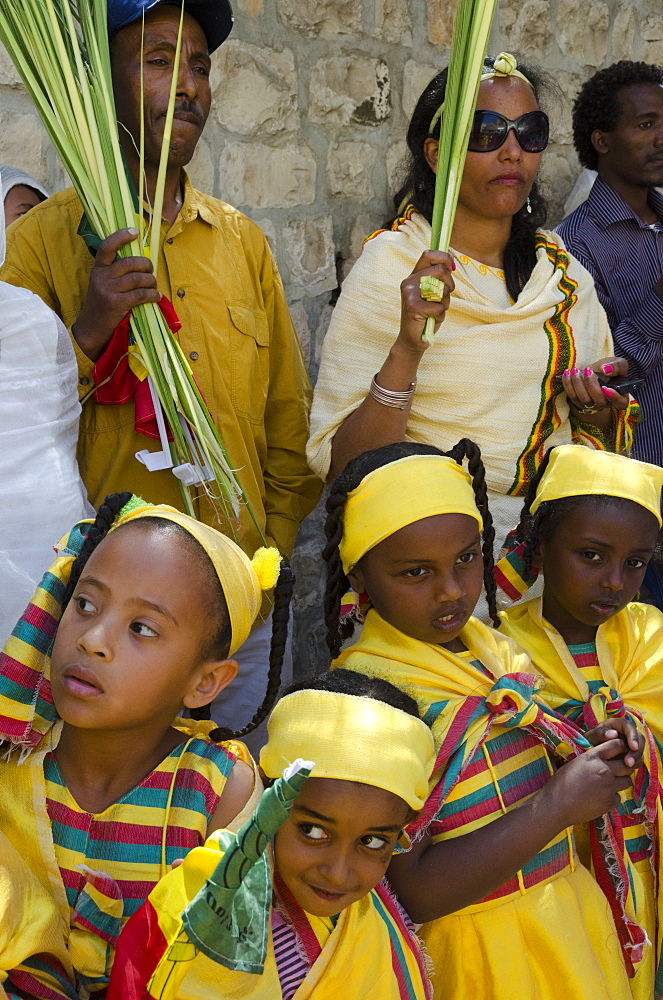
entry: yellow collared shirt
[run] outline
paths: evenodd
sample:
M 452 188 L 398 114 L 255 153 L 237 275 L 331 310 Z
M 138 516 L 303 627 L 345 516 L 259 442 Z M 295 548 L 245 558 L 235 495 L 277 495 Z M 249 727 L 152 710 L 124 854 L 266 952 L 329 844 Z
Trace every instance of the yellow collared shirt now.
M 308 468 L 305 457 L 311 389 L 300 348 L 288 312 L 280 277 L 262 230 L 238 210 L 194 189 L 185 175 L 183 207 L 171 227 L 164 222 L 159 262 L 159 288 L 173 303 L 183 325 L 178 338 L 263 532 L 284 554 L 291 551 L 299 523 L 315 505 L 323 485 Z M 77 231 L 83 210 L 72 187 L 48 199 L 14 225 L 8 234 L 7 254 L 0 280 L 35 291 L 61 318 L 70 331 L 84 303 L 93 259 Z M 107 493 L 128 490 L 152 501 L 183 508 L 177 481 L 169 470 L 150 472 L 134 457 L 140 449 L 159 450 L 160 444 L 134 431 L 134 401 L 119 405 L 98 405 L 91 396 L 93 363 L 74 343 L 79 365 L 79 391 L 83 403 L 78 449 L 80 471 L 92 503 L 97 507 Z M 262 541 L 247 511 L 242 514 L 239 542 L 251 556 Z M 215 525 L 215 512 L 205 497 L 195 502 L 196 517 Z

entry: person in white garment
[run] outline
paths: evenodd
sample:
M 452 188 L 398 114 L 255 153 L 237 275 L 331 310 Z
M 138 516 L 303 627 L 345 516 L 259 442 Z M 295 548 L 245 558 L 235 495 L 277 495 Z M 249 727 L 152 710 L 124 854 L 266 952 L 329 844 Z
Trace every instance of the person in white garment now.
M 75 522 L 92 513 L 77 467 L 76 450 L 80 409 L 77 390 L 78 376 L 76 359 L 67 330 L 55 313 L 31 292 L 0 281 L 0 646 L 9 636 L 53 556 L 52 547 Z M 5 255 L 4 200 L 0 184 L 0 265 Z

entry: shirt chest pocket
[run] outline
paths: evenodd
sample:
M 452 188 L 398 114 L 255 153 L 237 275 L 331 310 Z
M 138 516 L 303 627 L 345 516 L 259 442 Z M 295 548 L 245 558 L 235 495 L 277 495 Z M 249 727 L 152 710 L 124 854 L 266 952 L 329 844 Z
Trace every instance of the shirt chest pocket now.
M 263 423 L 269 380 L 269 350 L 270 332 L 266 315 L 262 312 L 243 306 L 228 303 L 228 308 L 231 325 L 230 348 L 231 394 L 233 405 L 237 413 L 257 423 Z

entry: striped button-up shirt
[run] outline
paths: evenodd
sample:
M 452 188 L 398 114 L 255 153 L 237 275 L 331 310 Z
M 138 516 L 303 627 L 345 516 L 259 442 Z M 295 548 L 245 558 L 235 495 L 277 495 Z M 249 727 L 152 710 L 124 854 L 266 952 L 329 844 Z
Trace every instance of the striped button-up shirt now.
M 663 274 L 663 196 L 655 189 L 650 190 L 648 202 L 659 218 L 654 225 L 646 225 L 611 187 L 598 177 L 588 198 L 556 228 L 568 248 L 592 274 L 599 298 L 606 311 L 613 335 L 616 355 L 628 358 L 631 375 L 648 377 L 634 394 L 642 407 L 643 419 L 636 434 L 632 457 L 663 466 L 663 300 L 654 290 L 654 285 Z

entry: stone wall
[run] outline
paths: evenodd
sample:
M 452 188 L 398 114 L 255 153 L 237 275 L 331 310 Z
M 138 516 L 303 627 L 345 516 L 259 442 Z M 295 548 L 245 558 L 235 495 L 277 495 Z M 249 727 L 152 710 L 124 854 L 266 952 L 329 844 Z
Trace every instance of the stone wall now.
M 425 83 L 447 63 L 454 0 L 234 0 L 236 25 L 230 40 L 215 54 L 212 81 L 215 96 L 211 116 L 191 169 L 195 184 L 245 210 L 267 232 L 282 273 L 295 325 L 314 378 L 331 310 L 330 299 L 361 248 L 362 239 L 385 220 L 402 171 L 408 117 Z M 598 68 L 623 57 L 663 62 L 663 0 L 592 0 L 591 5 L 572 0 L 501 0 L 490 50 L 506 49 L 551 71 L 560 85 L 561 97 L 549 108 L 553 119 L 553 140 L 543 159 L 542 176 L 552 207 L 552 223 L 561 218 L 563 204 L 579 173 L 571 142 L 569 102 L 583 80 Z M 0 162 L 22 166 L 55 190 L 67 180 L 6 55 L 0 51 Z M 320 556 L 320 510 L 303 527 L 295 561 L 298 575 L 296 648 L 299 672 L 304 673 L 323 663 Z

